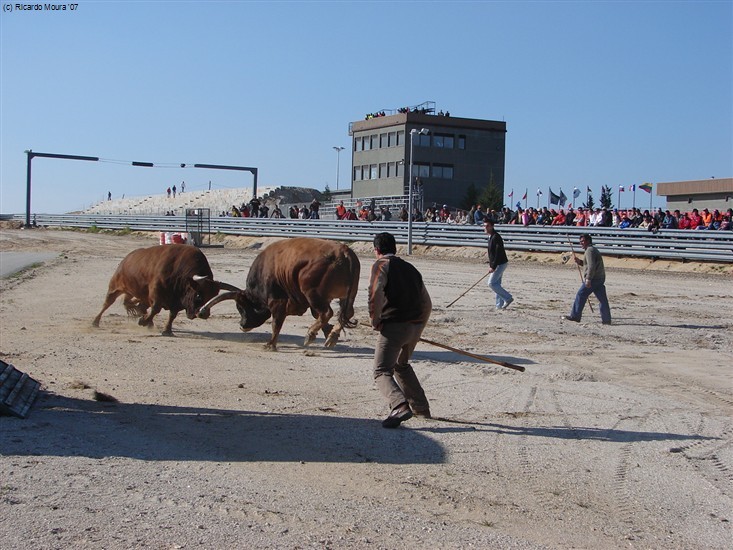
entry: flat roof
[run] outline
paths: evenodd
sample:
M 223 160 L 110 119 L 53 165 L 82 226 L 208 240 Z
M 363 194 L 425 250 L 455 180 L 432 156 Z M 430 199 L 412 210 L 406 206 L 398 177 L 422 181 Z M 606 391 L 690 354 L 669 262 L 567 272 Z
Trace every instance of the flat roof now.
M 673 182 L 660 182 L 656 184 L 657 196 L 667 196 L 697 194 L 724 193 L 729 192 L 733 193 L 733 178 L 709 178 L 711 179 Z

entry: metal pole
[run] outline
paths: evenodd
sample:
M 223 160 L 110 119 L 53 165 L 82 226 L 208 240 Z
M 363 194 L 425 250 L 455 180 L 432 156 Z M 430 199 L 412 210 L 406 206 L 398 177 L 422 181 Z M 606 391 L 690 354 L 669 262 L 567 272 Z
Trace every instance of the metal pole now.
M 30 229 L 31 225 L 30 217 L 31 209 L 31 166 L 33 155 L 31 149 L 26 151 L 27 157 L 27 179 L 26 214 L 26 218 L 25 227 Z
M 345 147 L 333 146 L 333 148 L 337 153 L 337 173 L 336 188 L 338 191 L 339 187 L 340 163 L 340 153 L 344 148 Z
M 412 233 L 413 211 L 413 148 L 414 134 L 418 131 L 415 129 L 410 130 L 410 157 L 408 191 L 408 233 L 407 254 L 412 255 Z

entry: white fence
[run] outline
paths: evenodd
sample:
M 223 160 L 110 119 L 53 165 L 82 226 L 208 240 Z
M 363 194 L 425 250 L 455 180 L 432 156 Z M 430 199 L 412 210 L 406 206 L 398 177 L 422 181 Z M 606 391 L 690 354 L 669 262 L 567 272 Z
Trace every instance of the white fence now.
M 590 233 L 599 249 L 605 255 L 733 263 L 733 232 L 701 230 L 661 230 L 655 233 L 639 229 L 591 228 L 497 225 L 508 250 L 551 252 L 564 252 L 569 250 L 569 238 L 575 247 L 580 233 Z M 370 242 L 376 233 L 386 231 L 394 234 L 398 243 L 407 243 L 408 223 L 398 221 L 380 222 L 211 217 L 211 230 L 213 234 L 219 233 L 260 237 L 265 236 L 283 237 L 310 236 L 349 242 Z M 37 214 L 33 218 L 37 225 L 76 228 L 89 228 L 165 232 L 186 232 L 185 216 L 60 215 Z M 412 239 L 413 245 L 486 247 L 487 239 L 481 226 L 418 222 L 413 224 Z M 24 216 L 16 215 L 14 219 L 24 221 Z

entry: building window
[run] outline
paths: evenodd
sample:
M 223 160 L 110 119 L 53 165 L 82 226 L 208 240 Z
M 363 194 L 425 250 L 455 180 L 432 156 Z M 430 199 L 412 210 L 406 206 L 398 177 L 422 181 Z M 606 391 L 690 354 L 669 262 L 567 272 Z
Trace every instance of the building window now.
M 370 145 L 371 143 L 371 137 L 369 136 L 364 136 L 363 141 L 363 148 L 362 150 L 366 151 L 371 149 Z
M 431 174 L 433 178 L 447 179 L 453 179 L 453 165 L 449 165 L 433 164 Z
M 405 132 L 403 131 L 397 131 L 397 146 L 404 146 Z
M 388 147 L 396 147 L 397 145 L 397 133 L 395 132 L 389 132 L 388 135 Z
M 458 138 L 458 149 L 465 150 L 466 146 L 466 136 L 464 135 L 459 135 Z
M 416 139 L 414 141 L 415 146 L 422 147 L 430 147 L 431 141 L 431 136 L 429 135 L 417 134 Z
M 367 165 L 362 165 L 361 170 L 362 168 L 362 180 L 368 180 L 369 178 L 369 166 Z
M 387 169 L 387 163 L 380 163 L 379 166 L 379 177 L 380 179 L 389 177 L 388 176 Z
M 378 179 L 378 167 L 376 164 L 372 164 L 371 166 L 370 164 L 370 179 Z
M 354 169 L 354 181 L 360 181 L 362 178 L 362 173 L 361 166 L 355 166 Z
M 396 176 L 402 178 L 404 178 L 404 163 L 400 162 L 399 161 L 396 165 Z
M 427 163 L 414 163 L 412 169 L 412 173 L 413 177 L 426 178 L 430 176 L 430 165 Z
M 453 149 L 454 145 L 454 139 L 453 135 L 449 134 L 435 134 L 433 138 L 433 146 L 437 148 Z
M 379 147 L 382 148 L 387 148 L 388 146 L 388 137 L 386 133 L 384 133 L 379 135 Z
M 361 137 L 356 137 L 354 140 L 354 151 L 361 151 L 363 147 L 363 142 Z

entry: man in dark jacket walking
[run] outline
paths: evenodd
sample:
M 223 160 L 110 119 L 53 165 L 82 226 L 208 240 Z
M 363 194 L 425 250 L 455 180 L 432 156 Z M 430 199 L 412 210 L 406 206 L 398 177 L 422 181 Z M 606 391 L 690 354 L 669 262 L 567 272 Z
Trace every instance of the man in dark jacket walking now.
M 489 235 L 488 248 L 488 262 L 490 266 L 489 273 L 488 286 L 496 293 L 496 309 L 501 310 L 506 309 L 513 301 L 513 296 L 502 287 L 502 280 L 503 274 L 508 264 L 508 259 L 504 247 L 503 239 L 499 233 L 494 230 L 494 221 L 488 218 L 484 220 L 484 230 Z
M 429 403 L 409 361 L 431 313 L 432 303 L 419 271 L 409 263 L 396 256 L 396 243 L 393 235 L 385 232 L 376 235 L 374 239 L 374 251 L 377 258 L 371 269 L 368 297 L 369 312 L 373 329 L 379 332 L 375 348 L 374 375 L 378 389 L 388 402 L 391 412 L 381 425 L 386 428 L 395 428 L 414 415 L 430 418 Z

